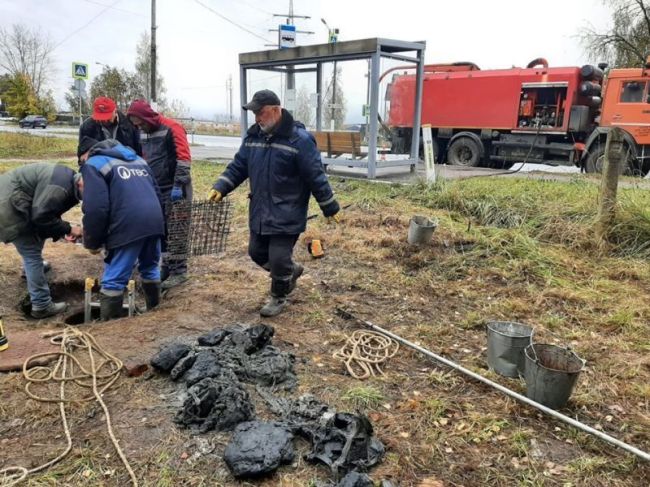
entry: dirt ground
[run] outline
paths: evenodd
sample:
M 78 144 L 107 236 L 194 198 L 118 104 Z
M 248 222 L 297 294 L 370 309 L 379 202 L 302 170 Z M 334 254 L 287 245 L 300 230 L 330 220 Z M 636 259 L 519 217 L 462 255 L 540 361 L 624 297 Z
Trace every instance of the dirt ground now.
M 147 362 L 162 344 L 233 323 L 268 323 L 276 328 L 274 344 L 295 354 L 300 385 L 294 396 L 309 392 L 341 411 L 360 411 L 368 414 L 387 452 L 384 462 L 370 472 L 374 480 L 389 479 L 402 486 L 546 485 L 569 486 L 648 486 L 650 466 L 618 449 L 537 412 L 403 347 L 384 369 L 387 374 L 361 382 L 350 377 L 332 355 L 357 327 L 335 315 L 335 308 L 342 305 L 357 314 L 523 394 L 524 382 L 499 377 L 487 369 L 484 320 L 509 318 L 534 324 L 541 315 L 568 313 L 581 298 L 552 289 L 541 290 L 524 277 L 526 269 L 513 270 L 521 279 L 486 265 L 489 257 L 468 257 L 472 241 L 441 224 L 431 245 L 414 249 L 405 242 L 409 213 L 388 206 L 370 211 L 359 206 L 348 209 L 344 224 L 333 228 L 320 220 L 312 222 L 296 246 L 295 258 L 307 268 L 284 314 L 261 321 L 258 312 L 268 293 L 269 277 L 246 257 L 245 194 L 240 194 L 229 249 L 223 257 L 197 257 L 191 265 L 191 281 L 170 292 L 158 310 L 144 315 L 86 327 L 102 345 L 130 365 Z M 110 409 L 116 435 L 143 485 L 215 485 L 308 486 L 329 478 L 327 470 L 298 459 L 269 478 L 249 483 L 232 479 L 221 457 L 230 435 L 211 433 L 195 436 L 171 422 L 179 403 L 179 388 L 166 378 L 150 371 L 136 378 L 122 377 L 104 397 Z M 589 361 L 571 402 L 562 412 L 643 449 L 650 450 L 650 399 L 647 392 L 650 362 L 646 348 L 620 345 L 613 355 L 609 339 L 616 331 L 574 333 L 570 321 L 562 336 Z M 0 467 L 14 465 L 35 466 L 56 455 L 64 445 L 57 408 L 26 399 L 22 375 L 15 373 L 0 376 Z M 30 485 L 128 485 L 128 478 L 106 436 L 102 410 L 92 402 L 69 407 L 74 449 L 64 461 L 30 479 Z M 53 263 L 52 279 L 59 295 L 77 309 L 82 300 L 83 277 L 100 275 L 101 261 L 77 246 L 59 242 L 46 244 L 45 256 Z M 8 246 L 0 248 L 0 307 L 8 330 L 43 329 L 65 326 L 61 319 L 36 321 L 24 318 L 16 304 L 25 291 L 17 253 Z M 650 283 L 632 269 L 618 269 L 619 277 L 638 294 L 648 296 Z M 316 261 L 307 254 L 304 238 L 322 237 L 327 256 Z M 555 344 L 557 339 L 542 330 L 539 338 Z M 263 417 L 271 417 L 258 399 L 257 412 Z M 642 308 L 641 317 L 648 318 L 648 308 Z

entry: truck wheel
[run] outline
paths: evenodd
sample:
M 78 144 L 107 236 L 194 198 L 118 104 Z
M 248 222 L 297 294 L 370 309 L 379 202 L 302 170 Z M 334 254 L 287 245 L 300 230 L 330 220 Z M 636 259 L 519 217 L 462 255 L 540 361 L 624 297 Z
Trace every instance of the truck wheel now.
M 589 154 L 586 160 L 585 167 L 585 171 L 588 173 L 602 173 L 604 164 L 605 144 L 603 143 L 597 145 Z M 620 175 L 635 176 L 642 175 L 640 170 L 637 167 L 635 159 L 631 154 L 626 143 L 625 148 L 628 154 L 628 158 L 627 162 L 622 164 L 620 170 Z
M 471 167 L 475 167 L 479 165 L 481 161 L 481 149 L 478 143 L 474 140 L 472 138 L 463 136 L 456 139 L 450 145 L 447 152 L 447 160 L 450 164 Z

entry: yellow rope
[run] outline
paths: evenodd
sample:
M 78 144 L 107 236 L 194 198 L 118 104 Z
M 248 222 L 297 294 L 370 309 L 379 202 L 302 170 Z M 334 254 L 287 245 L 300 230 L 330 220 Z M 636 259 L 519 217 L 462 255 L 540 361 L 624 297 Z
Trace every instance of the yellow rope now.
M 347 340 L 344 346 L 333 354 L 333 357 L 344 362 L 349 373 L 353 377 L 357 379 L 365 379 L 378 374 L 383 375 L 380 365 L 395 355 L 399 349 L 399 343 L 384 335 L 372 331 L 356 330 Z
M 61 351 L 32 355 L 23 363 L 23 375 L 26 380 L 25 391 L 30 398 L 40 402 L 53 402 L 59 404 L 59 410 L 67 444 L 63 453 L 44 464 L 29 470 L 23 467 L 10 467 L 0 470 L 0 486 L 9 487 L 20 483 L 29 475 L 50 467 L 63 459 L 72 450 L 72 439 L 67 420 L 65 408 L 65 403 L 96 400 L 103 409 L 106 420 L 107 431 L 117 453 L 129 474 L 132 484 L 137 487 L 138 483 L 134 472 L 120 447 L 112 429 L 110 413 L 101 396 L 119 378 L 123 365 L 121 361 L 98 345 L 93 336 L 72 327 L 67 327 L 64 331 L 51 339 L 52 343 L 60 345 Z M 34 394 L 30 389 L 31 384 L 45 384 L 59 382 L 59 397 L 45 397 Z M 92 395 L 77 399 L 67 399 L 65 393 L 65 385 L 71 382 L 81 387 L 92 389 Z M 44 366 L 29 367 L 29 363 L 38 357 L 57 355 L 58 359 L 54 367 Z M 85 368 L 73 353 L 86 351 L 90 362 L 90 369 Z M 95 353 L 99 359 L 96 364 Z

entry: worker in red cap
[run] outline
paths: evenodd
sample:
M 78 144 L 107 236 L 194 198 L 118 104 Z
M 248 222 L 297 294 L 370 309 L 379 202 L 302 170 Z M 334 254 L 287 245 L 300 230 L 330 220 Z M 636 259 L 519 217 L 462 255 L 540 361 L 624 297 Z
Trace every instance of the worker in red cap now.
M 154 111 L 150 105 L 143 99 L 133 100 L 126 114 L 132 123 L 143 132 L 140 141 L 142 145 L 143 157 L 151 168 L 161 192 L 166 223 L 168 223 L 173 202 L 184 200 L 192 201 L 192 185 L 190 169 L 191 157 L 186 131 L 181 124 Z M 187 256 L 171 255 L 167 252 L 168 244 L 168 234 L 163 247 L 163 260 L 161 268 L 162 289 L 169 289 L 184 283 L 187 279 Z M 187 236 L 179 235 L 179 239 L 187 240 Z
M 118 110 L 115 101 L 107 97 L 100 96 L 95 99 L 93 103 L 93 109 L 91 117 L 86 119 L 80 127 L 79 136 L 80 147 L 83 137 L 87 137 L 100 141 L 108 139 L 115 139 L 123 145 L 131 148 L 135 151 L 137 155 L 142 156 L 142 151 L 139 131 L 135 128 L 126 115 Z M 78 150 L 78 158 L 82 155 Z

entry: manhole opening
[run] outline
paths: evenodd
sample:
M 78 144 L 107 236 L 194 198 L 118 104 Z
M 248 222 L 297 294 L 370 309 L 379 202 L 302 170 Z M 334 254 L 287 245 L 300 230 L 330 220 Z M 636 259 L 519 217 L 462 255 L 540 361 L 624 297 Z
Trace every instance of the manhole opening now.
M 82 304 L 84 300 L 84 293 L 85 285 L 83 280 L 72 280 L 71 281 L 61 282 L 49 282 L 50 294 L 53 301 L 58 302 L 64 301 L 68 303 L 69 306 L 78 306 Z M 19 304 L 20 309 L 27 317 L 31 316 L 32 307 L 30 298 L 28 293 L 25 293 Z M 97 292 L 99 288 L 93 290 L 93 292 Z

